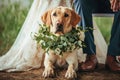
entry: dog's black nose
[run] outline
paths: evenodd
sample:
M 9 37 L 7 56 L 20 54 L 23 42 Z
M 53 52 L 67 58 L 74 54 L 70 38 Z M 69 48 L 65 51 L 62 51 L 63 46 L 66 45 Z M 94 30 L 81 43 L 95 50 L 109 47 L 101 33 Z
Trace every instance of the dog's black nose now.
M 63 31 L 63 24 L 59 23 L 57 23 L 57 31 Z
M 57 23 L 57 27 L 62 27 L 64 26 L 60 23 Z

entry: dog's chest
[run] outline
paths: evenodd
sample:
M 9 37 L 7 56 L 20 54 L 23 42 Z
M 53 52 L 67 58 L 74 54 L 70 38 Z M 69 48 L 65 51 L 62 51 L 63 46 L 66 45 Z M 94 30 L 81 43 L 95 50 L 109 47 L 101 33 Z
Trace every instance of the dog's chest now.
M 60 56 L 58 56 L 57 63 L 58 66 L 64 66 L 66 63 L 66 59 L 65 61 L 64 57 Z

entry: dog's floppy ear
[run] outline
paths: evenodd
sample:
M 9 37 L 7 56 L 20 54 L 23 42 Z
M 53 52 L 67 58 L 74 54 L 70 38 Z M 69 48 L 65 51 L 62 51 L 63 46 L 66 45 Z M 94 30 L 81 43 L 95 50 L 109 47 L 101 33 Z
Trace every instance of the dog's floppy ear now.
M 71 11 L 72 14 L 71 19 L 71 24 L 73 27 L 77 27 L 76 26 L 79 22 L 81 18 L 80 17 L 79 15 L 72 10 Z
M 42 20 L 44 24 L 47 24 L 45 25 L 50 26 L 52 22 L 51 21 L 51 14 L 52 10 L 49 10 L 45 12 L 41 17 Z

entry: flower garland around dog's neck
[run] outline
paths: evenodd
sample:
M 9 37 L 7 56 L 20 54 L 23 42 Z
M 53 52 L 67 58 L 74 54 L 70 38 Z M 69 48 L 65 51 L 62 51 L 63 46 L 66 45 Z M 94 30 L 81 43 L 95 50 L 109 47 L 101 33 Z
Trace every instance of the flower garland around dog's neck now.
M 34 38 L 35 36 L 35 39 L 37 42 L 42 48 L 43 49 L 44 49 L 47 54 L 49 51 L 49 50 L 53 50 L 55 54 L 60 55 L 61 55 L 65 52 L 69 52 L 74 50 L 77 49 L 81 48 L 85 46 L 84 43 L 80 38 L 82 29 L 80 28 L 82 27 L 73 28 L 71 32 L 69 32 L 66 34 L 59 36 L 55 36 L 54 34 L 50 33 L 50 29 L 45 25 L 41 25 L 40 23 L 40 28 L 38 33 L 35 33 Z

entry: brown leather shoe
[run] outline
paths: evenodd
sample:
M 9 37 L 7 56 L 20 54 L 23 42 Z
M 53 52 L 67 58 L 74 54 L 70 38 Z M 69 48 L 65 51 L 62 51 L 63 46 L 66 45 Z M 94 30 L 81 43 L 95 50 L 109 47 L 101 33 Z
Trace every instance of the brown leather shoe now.
M 79 68 L 79 70 L 84 71 L 92 71 L 96 68 L 98 64 L 98 59 L 97 61 L 96 55 L 87 55 L 86 57 L 86 61 L 82 63 L 81 64 Z
M 108 55 L 106 59 L 106 68 L 112 70 L 110 71 L 120 72 L 120 63 L 118 63 L 115 56 Z

